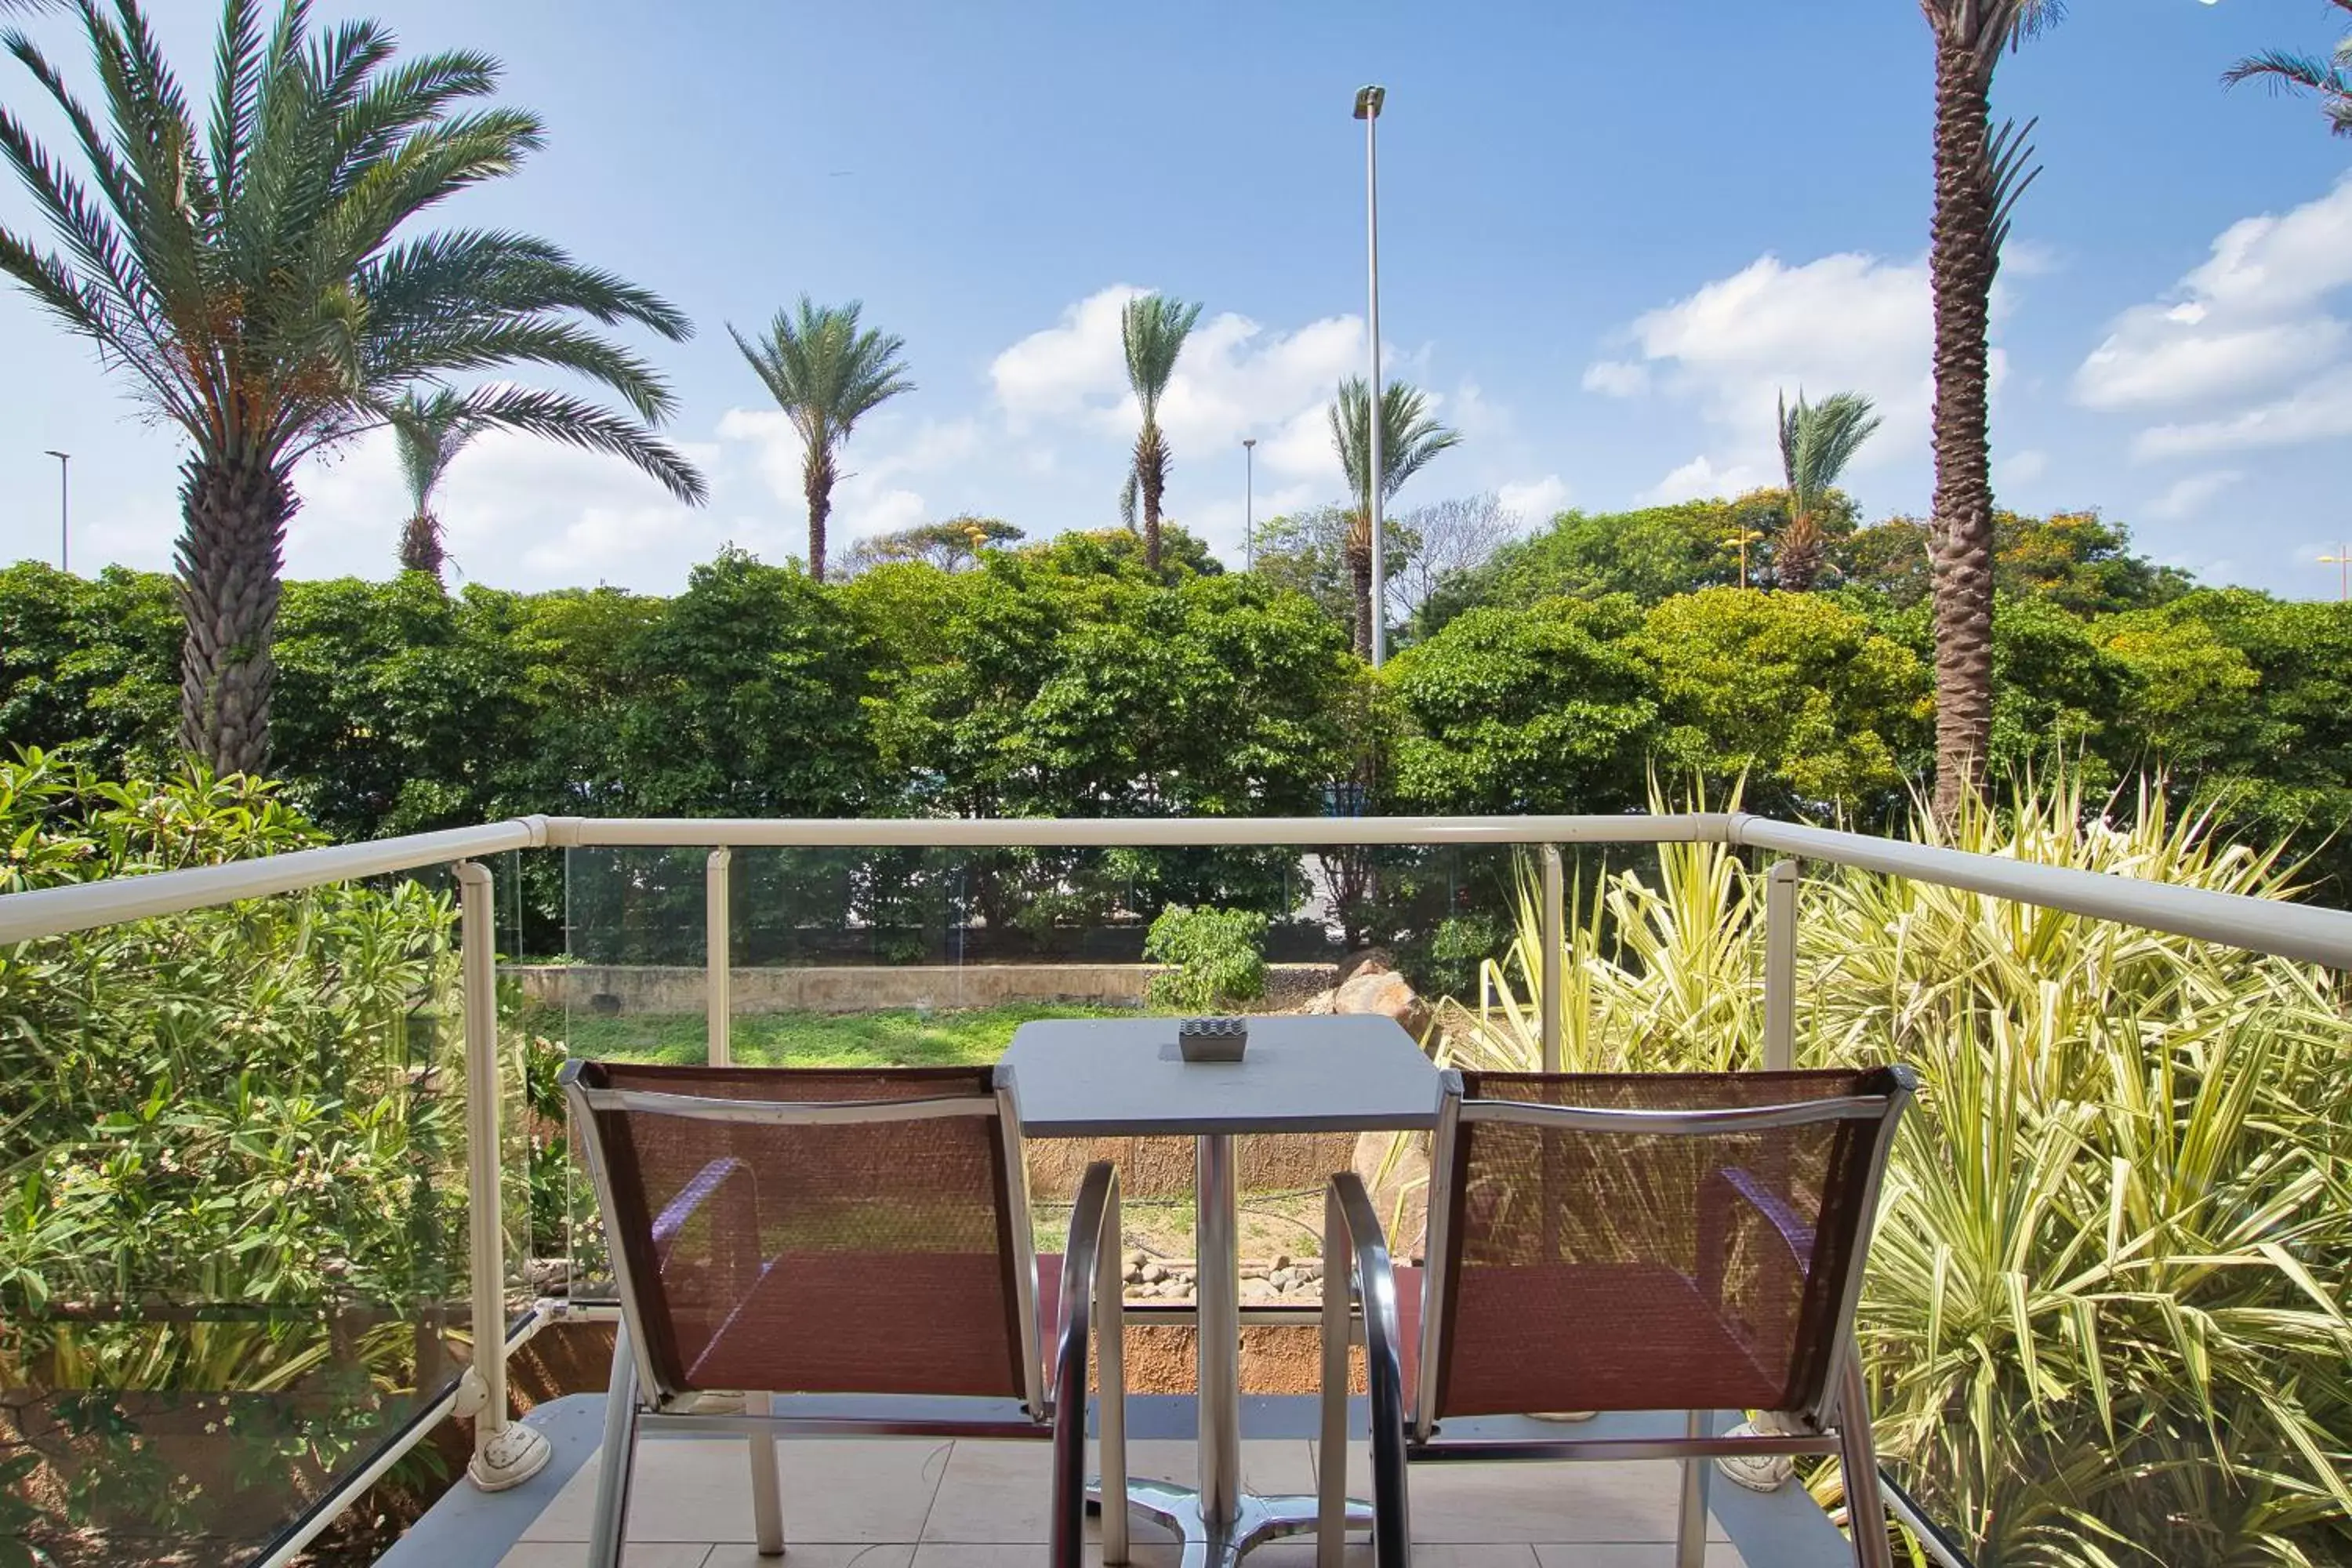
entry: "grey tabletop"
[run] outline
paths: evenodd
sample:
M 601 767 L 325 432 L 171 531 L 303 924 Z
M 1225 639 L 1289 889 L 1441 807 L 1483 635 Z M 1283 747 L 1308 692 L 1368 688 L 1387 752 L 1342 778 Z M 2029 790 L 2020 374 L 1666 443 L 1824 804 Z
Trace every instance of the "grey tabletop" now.
M 1035 1137 L 1232 1134 L 1428 1129 L 1435 1125 L 1440 1085 L 1434 1067 L 1403 1029 L 1386 1016 L 1255 1016 L 1244 1058 L 1236 1063 L 1186 1063 L 1176 1051 L 1176 1018 L 1049 1020 L 1022 1025 L 999 1066 L 1000 1080 L 1009 1081 L 1023 1135 Z

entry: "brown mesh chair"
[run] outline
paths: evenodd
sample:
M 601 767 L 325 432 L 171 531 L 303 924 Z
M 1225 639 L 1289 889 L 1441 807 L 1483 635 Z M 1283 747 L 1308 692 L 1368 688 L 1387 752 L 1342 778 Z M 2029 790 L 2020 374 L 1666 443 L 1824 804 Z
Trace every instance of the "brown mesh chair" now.
M 1015 1436 L 1055 1442 L 1052 1563 L 1077 1568 L 1083 1547 L 1085 1434 L 1089 1338 L 1098 1339 L 1101 1451 L 1105 1562 L 1126 1559 L 1118 1181 L 1108 1162 L 1088 1167 L 1076 1201 L 1066 1255 L 1038 1257 L 1032 1247 L 1024 1169 L 1013 1123 L 989 1068 L 814 1069 L 677 1067 L 572 1061 L 562 1079 L 596 1184 L 622 1305 L 590 1551 L 591 1568 L 617 1568 L 637 1431 L 684 1426 L 747 1432 L 759 1552 L 783 1552 L 776 1435 Z M 899 1395 L 1000 1402 L 996 1411 L 929 1402 L 880 1412 L 777 1416 L 773 1394 Z M 742 1415 L 697 1413 L 697 1394 L 748 1390 Z M 1041 1345 L 1038 1301 L 1059 1298 L 1052 1343 Z
M 1856 1557 L 1863 1568 L 1889 1564 L 1865 1396 L 1852 1328 L 1882 1172 L 1916 1076 L 1900 1067 L 1861 1071 L 1618 1076 L 1450 1073 L 1433 1148 L 1427 1269 L 1391 1269 L 1377 1216 L 1360 1179 L 1336 1175 L 1327 1204 L 1322 1454 L 1345 1455 L 1351 1279 L 1360 1307 L 1371 1393 L 1376 1558 L 1385 1568 L 1407 1560 L 1407 1460 L 1677 1458 L 1685 1462 L 1676 1563 L 1695 1568 L 1705 1553 L 1707 1459 L 1733 1454 L 1840 1454 Z M 1443 1436 L 1447 1419 L 1560 1410 L 1689 1412 L 1684 1437 L 1510 1440 Z M 1345 1460 L 1322 1465 L 1320 1563 L 1337 1568 Z M 1716 1436 L 1712 1412 L 1744 1407 L 1793 1415 L 1790 1433 Z

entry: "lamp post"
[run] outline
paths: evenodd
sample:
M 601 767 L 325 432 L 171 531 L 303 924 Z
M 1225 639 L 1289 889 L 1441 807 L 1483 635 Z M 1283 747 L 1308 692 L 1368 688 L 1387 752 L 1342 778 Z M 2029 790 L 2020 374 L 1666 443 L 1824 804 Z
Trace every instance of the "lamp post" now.
M 1724 540 L 1724 543 L 1737 545 L 1738 553 L 1740 588 L 1745 589 L 1749 585 L 1748 572 L 1748 545 L 1766 537 L 1762 531 L 1742 529 Z
M 2317 558 L 2320 563 L 2332 563 L 2339 565 L 2339 603 L 2352 602 L 2352 548 L 2339 543 L 2337 555 L 2323 555 Z
M 1255 563 L 1254 501 L 1254 448 L 1256 444 L 1255 437 L 1244 437 L 1242 441 L 1245 453 L 1245 570 L 1254 571 Z
M 60 572 L 69 572 L 69 453 L 50 448 L 45 454 L 57 458 L 60 465 Z
M 1357 91 L 1353 113 L 1366 127 L 1370 375 L 1368 411 L 1367 500 L 1371 574 L 1370 634 L 1371 664 L 1377 668 L 1385 662 L 1385 566 L 1381 504 L 1382 454 L 1381 426 L 1382 398 L 1380 338 L 1377 200 L 1376 123 L 1384 103 L 1385 89 L 1369 84 Z

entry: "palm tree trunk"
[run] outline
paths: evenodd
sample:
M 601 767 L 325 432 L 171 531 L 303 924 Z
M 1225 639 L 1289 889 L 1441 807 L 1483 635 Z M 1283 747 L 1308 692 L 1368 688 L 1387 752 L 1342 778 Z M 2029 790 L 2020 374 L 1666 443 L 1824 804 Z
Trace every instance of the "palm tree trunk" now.
M 1147 423 L 1139 438 L 1137 458 L 1147 568 L 1156 574 L 1160 569 L 1161 556 L 1160 510 L 1166 478 L 1167 453 L 1156 423 Z
M 1369 662 L 1372 653 L 1372 563 L 1368 515 L 1360 510 L 1352 518 L 1343 551 L 1354 588 L 1353 646 L 1358 658 Z
M 401 570 L 428 574 L 437 585 L 442 584 L 446 555 L 441 538 L 441 527 L 436 517 L 428 510 L 420 510 L 404 524 L 399 545 L 398 558 Z
M 830 492 L 836 476 L 832 453 L 827 444 L 811 443 L 804 460 L 804 495 L 808 515 L 809 537 L 809 570 L 813 580 L 821 583 L 825 579 L 826 531 L 830 510 Z
M 1785 592 L 1810 592 L 1818 579 L 1824 554 L 1821 531 L 1810 513 L 1799 512 L 1785 530 L 1774 557 L 1774 586 Z
M 1990 71 L 1969 47 L 1938 36 L 1937 55 L 1936 195 L 1930 258 L 1934 316 L 1934 447 L 1936 476 L 1930 531 L 1937 672 L 1937 816 L 1948 824 L 1979 783 L 1990 726 L 1993 593 L 1992 526 L 1987 410 L 1989 303 L 1995 264 L 1991 233 L 1994 212 L 1987 161 Z
M 297 504 L 286 472 L 263 458 L 192 457 L 183 472 L 184 533 L 177 546 L 176 593 L 185 625 L 182 663 L 182 747 L 220 773 L 261 773 L 268 763 L 270 711 L 276 672 L 271 645 L 279 602 L 286 528 Z

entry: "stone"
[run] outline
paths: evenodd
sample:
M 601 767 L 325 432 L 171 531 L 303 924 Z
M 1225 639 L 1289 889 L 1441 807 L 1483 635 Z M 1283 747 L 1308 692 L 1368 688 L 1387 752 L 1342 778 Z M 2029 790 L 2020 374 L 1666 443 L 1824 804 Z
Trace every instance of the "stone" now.
M 1433 1018 L 1430 1010 L 1402 975 L 1383 970 L 1372 973 L 1360 973 L 1339 986 L 1335 1005 L 1338 1014 L 1382 1016 L 1394 1019 L 1416 1042 L 1425 1039 Z
M 1297 1009 L 1301 1016 L 1330 1016 L 1336 1009 L 1337 987 L 1324 989 L 1315 994 Z
M 1140 1270 L 1139 1277 L 1143 1283 L 1155 1284 L 1164 1281 L 1170 1278 L 1169 1271 L 1160 1265 L 1154 1263 L 1146 1263 Z
M 1386 949 L 1377 946 L 1370 946 L 1347 954 L 1336 967 L 1332 983 L 1335 989 L 1344 987 L 1348 981 L 1360 973 L 1391 973 L 1394 967 L 1393 955 Z
M 1292 1266 L 1293 1260 L 1287 1253 L 1276 1255 L 1271 1267 L 1275 1270 L 1286 1269 Z

